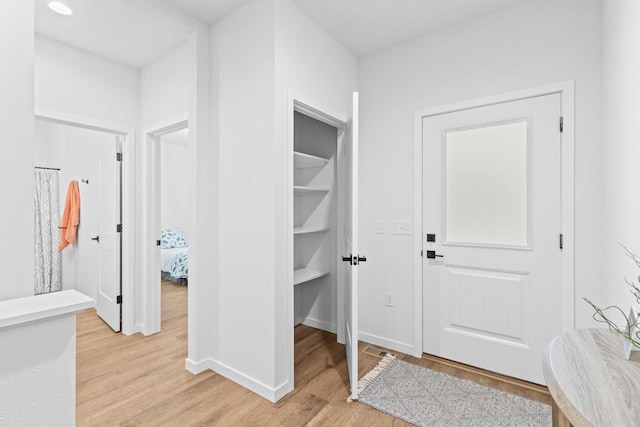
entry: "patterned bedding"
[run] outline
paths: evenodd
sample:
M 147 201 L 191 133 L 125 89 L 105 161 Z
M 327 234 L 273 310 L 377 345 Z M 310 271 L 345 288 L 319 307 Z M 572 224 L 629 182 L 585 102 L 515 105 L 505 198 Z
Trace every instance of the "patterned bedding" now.
M 188 278 L 188 247 L 161 249 L 161 271 L 168 273 L 169 277 L 176 279 L 184 279 Z
M 181 283 L 185 283 L 188 278 L 188 245 L 183 230 L 162 229 L 161 234 L 161 277 Z

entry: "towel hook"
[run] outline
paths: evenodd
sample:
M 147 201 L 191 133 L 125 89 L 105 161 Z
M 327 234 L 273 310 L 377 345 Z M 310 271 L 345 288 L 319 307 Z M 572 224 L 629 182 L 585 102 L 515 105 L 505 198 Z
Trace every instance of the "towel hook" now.
M 84 179 L 80 180 L 84 183 L 88 184 L 89 182 L 89 181 L 87 178 L 86 180 Z

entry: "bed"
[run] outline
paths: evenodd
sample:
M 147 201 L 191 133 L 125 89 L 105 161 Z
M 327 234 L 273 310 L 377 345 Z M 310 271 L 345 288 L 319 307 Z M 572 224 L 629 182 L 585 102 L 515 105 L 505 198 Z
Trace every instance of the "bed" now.
M 162 230 L 161 237 L 161 275 L 162 279 L 169 280 L 181 284 L 188 284 L 188 245 L 184 235 L 184 231 L 180 230 Z

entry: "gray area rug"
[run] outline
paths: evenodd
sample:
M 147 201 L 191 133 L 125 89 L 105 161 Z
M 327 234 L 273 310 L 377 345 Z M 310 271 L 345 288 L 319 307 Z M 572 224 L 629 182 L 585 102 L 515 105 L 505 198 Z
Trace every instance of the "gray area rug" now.
M 367 405 L 415 425 L 432 427 L 443 426 L 472 426 L 476 427 L 491 426 L 500 426 L 535 427 L 552 425 L 551 407 L 545 404 L 429 369 L 411 364 L 397 359 L 388 353 L 379 364 L 360 381 L 359 401 Z

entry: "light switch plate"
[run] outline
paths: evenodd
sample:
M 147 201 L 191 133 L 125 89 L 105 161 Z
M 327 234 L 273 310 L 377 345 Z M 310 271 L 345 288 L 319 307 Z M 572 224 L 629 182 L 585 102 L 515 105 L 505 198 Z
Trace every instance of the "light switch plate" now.
M 376 223 L 376 233 L 379 234 L 384 234 L 384 221 L 382 220 L 377 220 Z
M 410 235 L 411 233 L 410 221 L 402 221 L 396 220 L 398 221 L 393 221 L 393 231 L 392 231 L 394 235 Z
M 386 293 L 385 294 L 385 306 L 390 307 L 394 307 L 394 294 L 389 292 L 388 292 Z

